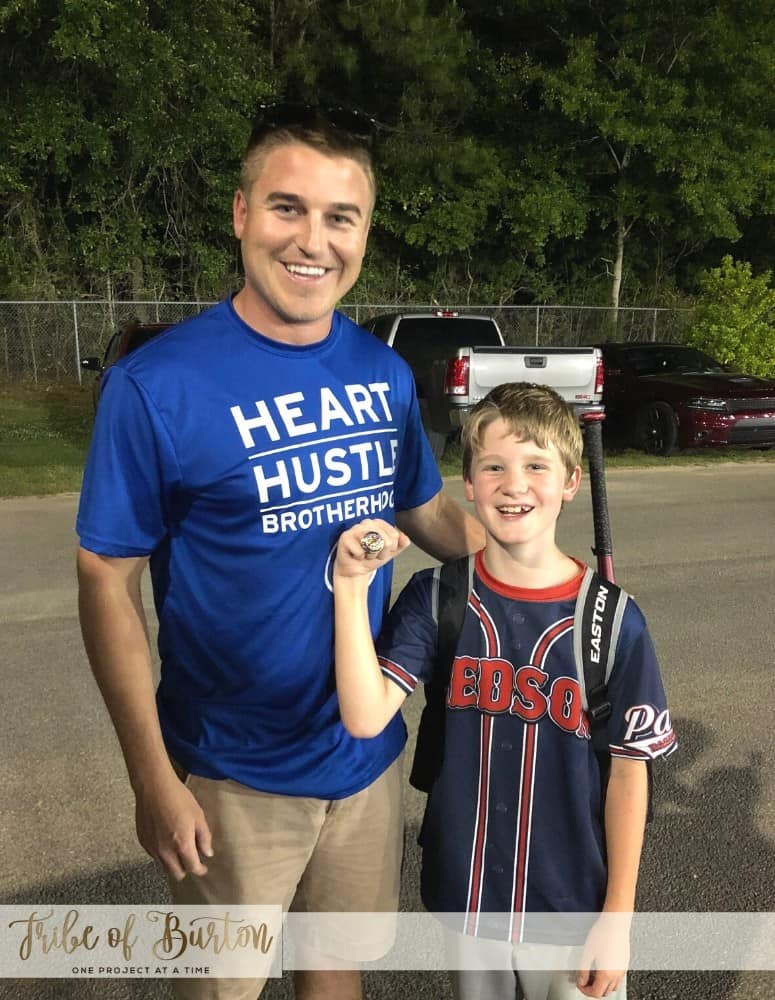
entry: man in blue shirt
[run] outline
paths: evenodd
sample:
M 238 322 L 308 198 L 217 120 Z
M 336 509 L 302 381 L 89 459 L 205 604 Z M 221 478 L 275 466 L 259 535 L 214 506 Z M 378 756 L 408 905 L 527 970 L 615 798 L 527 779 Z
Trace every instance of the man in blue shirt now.
M 77 524 L 81 623 L 89 659 L 117 731 L 135 794 L 138 840 L 169 874 L 176 903 L 271 903 L 311 912 L 395 910 L 401 849 L 400 760 L 406 733 L 399 715 L 377 739 L 355 739 L 341 725 L 333 672 L 332 560 L 341 531 L 368 516 L 395 523 L 421 547 L 442 560 L 482 546 L 479 525 L 442 494 L 440 477 L 423 434 L 411 371 L 396 354 L 334 309 L 359 276 L 375 197 L 374 172 L 357 116 L 289 106 L 264 107 L 248 145 L 233 208 L 235 234 L 241 243 L 246 281 L 234 297 L 162 334 L 112 367 L 106 377 L 85 475 Z M 296 997 L 356 1000 L 362 995 L 356 971 L 298 972 Z M 258 979 L 187 982 L 185 997 L 254 1000 L 264 985 Z M 160 684 L 155 693 L 140 584 L 149 563 L 159 624 Z M 390 565 L 378 569 L 368 596 L 372 634 L 377 635 L 391 593 Z M 320 954 L 335 954 L 335 944 L 320 940 Z

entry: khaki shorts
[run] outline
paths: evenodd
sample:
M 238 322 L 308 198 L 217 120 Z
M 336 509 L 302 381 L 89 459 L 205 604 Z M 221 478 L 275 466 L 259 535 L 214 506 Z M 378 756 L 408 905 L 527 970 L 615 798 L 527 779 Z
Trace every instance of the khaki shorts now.
M 402 761 L 402 756 L 363 791 L 343 799 L 331 800 L 276 795 L 257 791 L 229 780 L 212 780 L 189 774 L 185 781 L 204 811 L 212 836 L 214 857 L 207 860 L 208 874 L 170 883 L 175 904 L 210 904 L 281 905 L 284 912 L 393 912 L 397 911 L 403 842 Z M 338 940 L 326 931 L 326 920 L 320 919 L 306 939 L 307 946 L 325 956 L 356 961 L 376 960 L 390 948 L 395 930 L 392 920 L 382 940 Z M 173 980 L 176 996 L 190 1000 L 255 1000 L 263 987 L 264 980 L 200 980 Z

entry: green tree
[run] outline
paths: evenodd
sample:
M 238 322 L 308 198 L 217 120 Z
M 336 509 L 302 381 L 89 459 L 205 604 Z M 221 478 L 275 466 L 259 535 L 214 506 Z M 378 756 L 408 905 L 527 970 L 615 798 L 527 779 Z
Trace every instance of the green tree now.
M 579 300 L 619 302 L 624 281 L 631 300 L 639 283 L 664 284 L 681 262 L 702 251 L 718 257 L 745 231 L 749 237 L 769 229 L 775 201 L 775 159 L 771 156 L 775 62 L 775 0 L 720 0 L 710 8 L 696 0 L 660 4 L 621 0 L 513 0 L 509 5 L 470 0 L 211 0 L 207 4 L 153 0 L 0 0 L 0 86 L 6 115 L 0 122 L 0 201 L 7 237 L 0 246 L 0 285 L 6 294 L 214 297 L 234 283 L 239 262 L 227 219 L 239 157 L 256 103 L 273 95 L 361 107 L 381 121 L 377 147 L 381 192 L 359 296 L 450 302 L 519 302 Z
M 281 58 L 284 90 L 308 98 L 335 99 L 365 108 L 380 121 L 377 143 L 380 194 L 374 219 L 369 264 L 355 295 L 382 287 L 400 302 L 409 290 L 420 299 L 469 297 L 473 294 L 476 248 L 488 242 L 507 182 L 499 148 L 480 136 L 472 136 L 466 125 L 479 99 L 472 69 L 479 57 L 475 38 L 465 26 L 460 8 L 453 2 L 430 3 L 426 0 L 373 1 L 369 3 L 333 3 L 316 5 L 308 14 L 305 33 L 290 30 L 285 20 L 282 34 L 288 45 Z M 386 281 L 378 281 L 377 268 L 384 268 Z
M 734 261 L 728 254 L 718 267 L 710 269 L 700 276 L 698 297 L 688 338 L 691 344 L 713 355 L 723 363 L 745 373 L 766 376 L 775 375 L 775 288 L 770 271 L 754 276 L 750 262 Z
M 106 289 L 123 296 L 212 294 L 232 268 L 233 250 L 225 223 L 239 154 L 260 89 L 265 86 L 266 61 L 251 34 L 252 10 L 240 0 L 220 0 L 192 5 L 181 0 L 31 0 L 4 4 L 0 11 L 2 42 L 0 82 L 7 115 L 0 129 L 0 199 L 9 235 L 0 262 L 6 287 L 30 294 L 106 294 Z
M 610 301 L 619 304 L 627 240 L 636 227 L 642 231 L 670 229 L 675 247 L 690 242 L 696 247 L 713 238 L 738 239 L 740 220 L 756 210 L 772 211 L 775 176 L 772 124 L 772 84 L 775 53 L 775 6 L 771 0 L 726 0 L 710 6 L 697 0 L 659 4 L 628 0 L 592 0 L 588 3 L 552 3 L 546 17 L 557 46 L 534 63 L 535 79 L 540 88 L 543 107 L 566 122 L 568 157 L 587 180 L 590 220 L 596 219 L 610 245 Z

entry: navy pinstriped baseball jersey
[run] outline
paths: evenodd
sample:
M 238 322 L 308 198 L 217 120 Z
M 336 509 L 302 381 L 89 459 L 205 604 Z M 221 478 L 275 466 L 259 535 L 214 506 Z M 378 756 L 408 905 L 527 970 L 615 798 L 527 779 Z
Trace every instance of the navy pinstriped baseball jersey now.
M 428 800 L 420 837 L 423 854 L 421 893 L 425 906 L 434 913 L 460 913 L 458 929 L 470 934 L 516 941 L 531 940 L 525 917 L 531 912 L 597 913 L 603 904 L 606 885 L 605 845 L 601 821 L 600 775 L 582 705 L 573 652 L 573 615 L 583 569 L 567 584 L 547 590 L 523 590 L 503 585 L 487 572 L 480 555 L 476 558 L 474 580 L 447 693 L 445 752 L 441 772 Z M 613 710 L 608 724 L 611 754 L 643 760 L 669 754 L 676 745 L 654 650 L 640 609 L 628 598 L 608 692 Z M 416 573 L 397 600 L 379 639 L 378 650 L 382 671 L 409 694 L 430 676 L 435 655 L 436 626 L 432 605 L 432 570 Z

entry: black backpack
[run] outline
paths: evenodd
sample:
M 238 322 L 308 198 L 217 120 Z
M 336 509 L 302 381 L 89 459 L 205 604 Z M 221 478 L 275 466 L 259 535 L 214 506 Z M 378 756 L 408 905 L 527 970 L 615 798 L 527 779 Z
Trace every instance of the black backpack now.
M 601 786 L 605 795 L 610 764 L 606 724 L 612 710 L 608 697 L 608 680 L 612 670 L 623 615 L 628 595 L 619 587 L 587 567 L 576 601 L 573 638 L 576 667 L 583 705 L 588 717 L 593 748 L 601 773 Z M 413 787 L 426 793 L 430 791 L 441 769 L 444 751 L 446 695 L 458 641 L 473 582 L 474 556 L 465 556 L 437 567 L 433 575 L 432 612 L 438 624 L 436 657 L 432 679 L 425 687 L 426 704 L 423 709 L 418 729 L 415 754 L 409 780 Z M 648 818 L 651 818 L 651 769 L 649 761 L 649 797 Z

